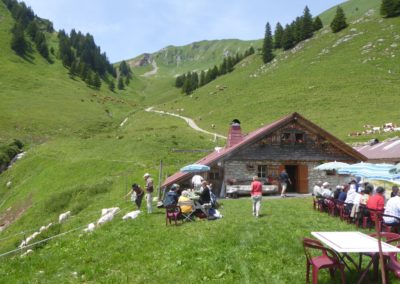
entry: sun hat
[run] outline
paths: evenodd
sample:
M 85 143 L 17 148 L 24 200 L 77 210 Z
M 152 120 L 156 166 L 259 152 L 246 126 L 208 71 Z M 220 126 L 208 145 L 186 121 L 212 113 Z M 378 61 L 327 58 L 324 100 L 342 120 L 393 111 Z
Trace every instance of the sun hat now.
M 330 184 L 327 182 L 325 182 L 321 185 L 324 186 L 328 186 Z
M 145 173 L 143 177 L 145 178 L 150 176 L 150 174 L 149 173 Z

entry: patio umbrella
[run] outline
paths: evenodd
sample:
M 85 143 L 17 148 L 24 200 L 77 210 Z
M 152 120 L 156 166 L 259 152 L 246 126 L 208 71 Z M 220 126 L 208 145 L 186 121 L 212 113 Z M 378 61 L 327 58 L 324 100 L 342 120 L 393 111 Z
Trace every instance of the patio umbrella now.
M 400 173 L 400 163 L 396 164 L 394 167 L 393 165 L 389 172 L 394 174 L 399 173 Z
M 400 174 L 393 174 L 389 172 L 393 167 L 393 165 L 383 163 L 379 164 L 363 163 L 354 164 L 340 169 L 338 171 L 339 174 L 349 174 L 358 177 L 374 180 L 380 180 L 385 181 L 396 182 L 400 181 Z
M 181 172 L 186 173 L 194 173 L 205 172 L 210 171 L 210 167 L 205 165 L 199 164 L 190 164 L 180 169 Z
M 349 166 L 349 164 L 341 162 L 333 161 L 335 162 L 330 162 L 322 164 L 314 168 L 316 170 L 326 171 L 331 170 L 337 170 L 347 166 Z

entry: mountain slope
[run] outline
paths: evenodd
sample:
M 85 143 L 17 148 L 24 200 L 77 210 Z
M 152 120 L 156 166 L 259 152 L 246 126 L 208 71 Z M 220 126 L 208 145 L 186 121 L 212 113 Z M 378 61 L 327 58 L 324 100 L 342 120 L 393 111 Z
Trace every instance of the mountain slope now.
M 55 56 L 51 55 L 55 62 L 51 64 L 41 57 L 35 50 L 25 59 L 18 56 L 10 49 L 11 34 L 10 30 L 15 22 L 2 2 L 0 2 L 0 59 L 1 63 L 0 76 L 0 116 L 1 130 L 0 139 L 19 138 L 26 141 L 41 141 L 53 136 L 67 136 L 73 134 L 86 135 L 94 129 L 98 131 L 110 124 L 121 121 L 126 112 L 131 108 L 128 104 L 130 100 L 123 100 L 107 90 L 107 86 L 104 83 L 101 91 L 96 91 L 87 87 L 82 81 L 69 79 L 68 71 Z M 58 41 L 55 34 L 47 34 L 48 40 L 58 54 Z
M 259 56 L 255 55 L 239 64 L 231 74 L 223 76 L 199 89 L 190 96 L 182 96 L 180 99 L 158 107 L 162 109 L 185 109 L 184 115 L 194 117 L 200 125 L 208 129 L 211 124 L 216 124 L 218 130 L 222 133 L 226 130 L 226 125 L 233 117 L 240 118 L 245 129 L 249 131 L 296 110 L 341 138 L 347 139 L 347 134 L 353 131 L 361 131 L 364 124 L 382 125 L 386 121 L 393 121 L 400 123 L 398 107 L 400 101 L 399 92 L 400 54 L 399 49 L 400 43 L 399 18 L 389 19 L 382 19 L 376 10 L 371 9 L 377 5 L 373 3 L 363 9 L 368 11 L 358 18 L 353 20 L 348 28 L 334 35 L 327 26 L 308 41 L 301 43 L 291 51 L 278 51 L 276 58 L 271 64 L 263 65 Z
M 82 227 L 98 219 L 102 208 L 120 206 L 124 213 L 133 209 L 132 204 L 123 198 L 132 182 L 143 184 L 143 173 L 150 172 L 158 184 L 158 164 L 163 161 L 163 175 L 171 174 L 184 165 L 200 158 L 204 153 L 190 152 L 195 149 L 209 150 L 225 141 L 212 142 L 212 137 L 194 132 L 181 120 L 142 111 L 147 105 L 155 105 L 159 109 L 176 112 L 195 119 L 198 124 L 207 129 L 214 123 L 221 134 L 226 134 L 228 124 L 234 118 L 239 118 L 245 131 L 250 131 L 290 112 L 297 111 L 334 134 L 349 141 L 346 133 L 361 129 L 364 123 L 378 124 L 388 121 L 399 122 L 399 74 L 400 18 L 382 19 L 377 12 L 377 1 L 352 0 L 342 5 L 355 10 L 350 27 L 335 35 L 326 27 L 313 38 L 288 52 L 276 51 L 276 61 L 263 65 L 259 54 L 253 55 L 237 65 L 234 71 L 197 90 L 190 96 L 185 96 L 173 86 L 175 74 L 210 67 L 221 62 L 228 41 L 200 42 L 200 47 L 168 48 L 154 55 L 159 68 L 155 75 L 147 77 L 139 76 L 152 69 L 147 66 L 134 68 L 136 76 L 122 94 L 112 94 L 105 90 L 98 92 L 87 89 L 82 82 L 70 80 L 61 64 L 49 65 L 38 57 L 31 63 L 22 60 L 9 50 L 9 35 L 7 27 L 13 22 L 0 4 L 0 58 L 6 64 L 0 70 L 1 89 L 0 128 L 3 139 L 22 136 L 33 142 L 40 141 L 41 145 L 31 144 L 23 158 L 0 176 L 0 218 L 7 215 L 12 221 L 1 235 L 0 253 L 17 248 L 24 236 L 57 219 L 60 213 L 71 210 L 73 217 L 65 224 L 55 226 L 50 235 L 76 230 L 58 239 L 54 239 L 36 248 L 31 256 L 21 259 L 18 253 L 1 259 L 0 270 L 6 282 L 147 282 L 165 280 L 180 281 L 174 277 L 183 272 L 194 282 L 213 281 L 250 282 L 253 276 L 262 281 L 272 274 L 276 283 L 292 283 L 294 278 L 303 280 L 303 266 L 289 260 L 302 257 L 302 251 L 296 240 L 320 224 L 314 217 L 297 228 L 295 223 L 282 229 L 282 235 L 270 234 L 271 230 L 262 229 L 251 236 L 254 226 L 260 229 L 259 222 L 241 222 L 246 207 L 245 199 L 226 204 L 226 217 L 220 222 L 198 222 L 175 228 L 164 227 L 164 212 L 160 210 L 150 217 L 144 214 L 131 223 L 115 220 L 89 235 L 80 234 Z M 275 221 L 281 228 L 281 220 L 272 216 L 283 216 L 285 208 L 279 201 L 273 201 L 263 227 L 270 228 Z M 324 229 L 351 229 L 346 223 L 323 223 Z M 209 250 L 202 244 L 213 239 L 220 250 Z M 253 267 L 243 263 L 243 258 L 256 259 L 257 265 Z M 260 248 L 261 254 L 254 255 L 252 250 L 260 245 L 260 237 L 266 240 Z M 289 275 L 279 267 L 289 264 L 293 272 Z M 178 67 L 175 60 L 180 53 L 186 56 Z M 280 242 L 292 236 L 289 248 Z M 126 116 L 127 120 L 123 126 L 118 125 Z M 131 104 L 117 103 L 118 98 Z M 244 42 L 240 50 L 252 43 Z M 322 18 L 329 22 L 329 13 Z M 232 53 L 239 48 L 232 44 Z M 216 62 L 212 58 L 213 44 Z

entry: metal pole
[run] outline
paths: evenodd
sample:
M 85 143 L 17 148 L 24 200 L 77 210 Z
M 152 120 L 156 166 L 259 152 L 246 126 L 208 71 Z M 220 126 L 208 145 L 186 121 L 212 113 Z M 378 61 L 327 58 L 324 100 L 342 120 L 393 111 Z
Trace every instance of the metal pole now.
M 161 188 L 162 180 L 163 164 L 162 160 L 160 160 L 159 175 L 158 191 L 158 201 L 161 201 Z

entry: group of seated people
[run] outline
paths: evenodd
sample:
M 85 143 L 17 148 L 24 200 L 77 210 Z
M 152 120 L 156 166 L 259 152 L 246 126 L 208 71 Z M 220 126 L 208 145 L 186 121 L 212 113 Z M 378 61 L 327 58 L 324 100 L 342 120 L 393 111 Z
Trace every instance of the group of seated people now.
M 203 213 L 211 208 L 217 208 L 216 198 L 212 191 L 211 186 L 206 180 L 202 180 L 201 186 L 191 189 L 182 190 L 178 184 L 173 184 L 165 195 L 163 203 L 164 207 L 173 206 L 179 206 L 182 213 L 187 214 L 197 210 L 199 214 Z M 205 215 L 209 215 L 207 211 Z
M 386 203 L 385 190 L 382 186 L 375 187 L 369 182 L 359 183 L 355 180 L 351 180 L 348 184 L 336 186 L 336 190 L 331 190 L 329 183 L 319 181 L 314 185 L 313 195 L 315 196 L 320 207 L 327 210 L 334 208 L 335 204 L 340 203 L 344 204 L 345 214 L 351 218 L 349 219 L 359 223 L 362 217 L 367 217 L 374 222 L 374 216 L 371 216 L 370 212 L 375 211 L 383 213 L 383 223 L 389 226 L 395 226 L 400 225 L 400 196 L 399 187 L 395 185 L 392 188 L 391 196 Z

